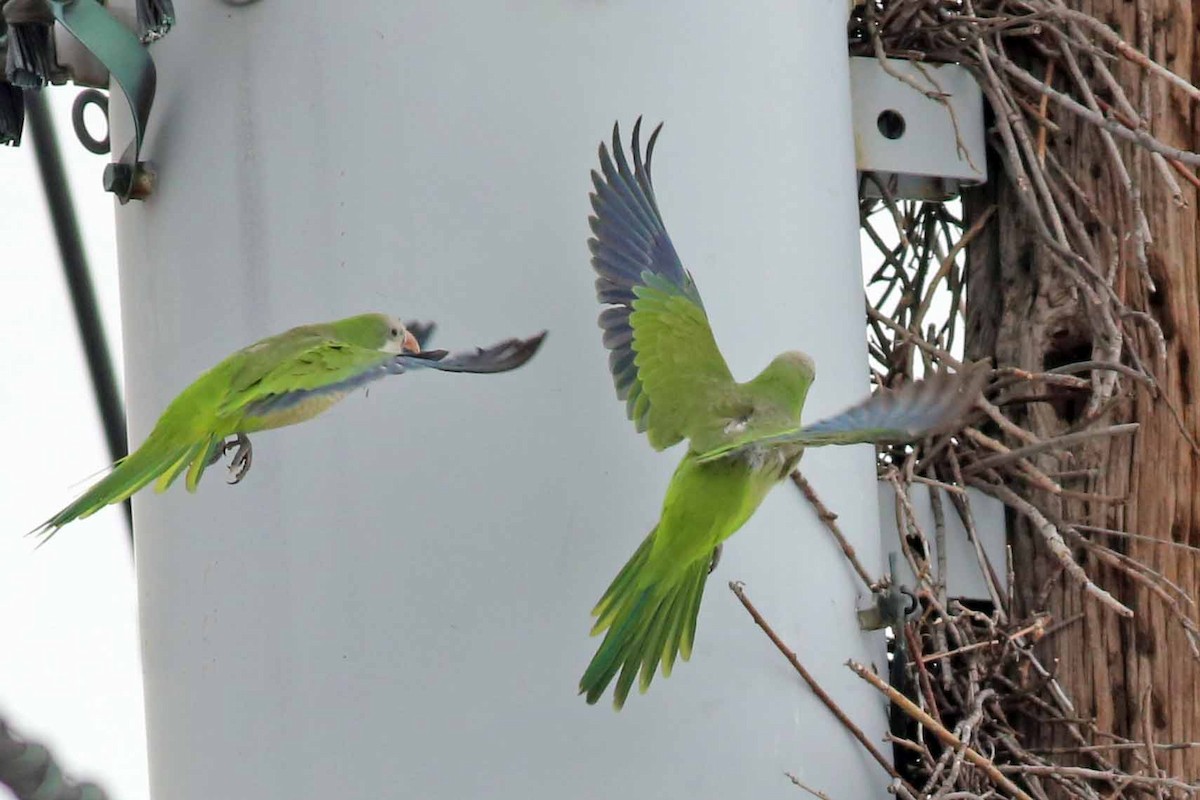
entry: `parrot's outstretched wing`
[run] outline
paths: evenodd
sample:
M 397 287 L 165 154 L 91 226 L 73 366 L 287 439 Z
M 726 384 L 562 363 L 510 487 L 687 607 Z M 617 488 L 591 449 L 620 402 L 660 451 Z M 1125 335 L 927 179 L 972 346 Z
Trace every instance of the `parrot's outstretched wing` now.
M 343 394 L 394 372 L 388 368 L 395 354 L 357 346 L 331 337 L 321 337 L 273 362 L 270 367 L 262 370 L 244 369 L 235 375 L 225 396 L 218 408 L 218 414 L 223 417 L 241 413 L 249 417 L 263 416 L 281 411 L 315 396 L 334 393 Z
M 603 142 L 599 149 L 600 172 L 591 172 L 595 191 L 589 196 L 595 214 L 588 219 L 594 236 L 589 240 L 598 301 L 607 306 L 599 316 L 604 346 L 610 350 L 609 363 L 619 399 L 626 400 L 627 414 L 639 431 L 645 431 L 653 448 L 664 450 L 711 422 L 713 400 L 733 389 L 734 381 L 715 341 L 696 286 L 679 259 L 664 226 L 651 183 L 650 162 L 661 124 L 651 135 L 643 162 L 639 141 L 641 121 L 639 117 L 632 135 L 633 169 L 625 158 L 618 126 L 614 125 L 611 155 Z
M 436 323 L 429 321 L 411 320 L 404 322 L 405 327 L 416 339 L 420 350 L 424 351 L 427 347 L 436 329 Z
M 486 348 L 476 348 L 451 352 L 444 350 L 425 351 L 415 354 L 394 355 L 393 360 L 399 371 L 418 368 L 429 368 L 447 372 L 478 373 L 495 373 L 508 371 L 523 365 L 536 354 L 548 332 L 543 331 L 527 339 L 511 338 Z
M 913 382 L 896 391 L 879 391 L 863 402 L 834 416 L 809 425 L 781 432 L 759 433 L 701 454 L 698 459 L 702 464 L 751 447 L 765 447 L 784 444 L 798 444 L 806 446 L 839 445 L 862 443 L 896 443 L 910 441 L 951 428 L 973 405 L 989 375 L 988 364 L 980 362 L 970 366 L 958 373 L 941 372 L 923 380 Z
M 400 374 L 413 369 L 429 368 L 449 372 L 494 373 L 512 370 L 526 363 L 537 351 L 546 335 L 545 331 L 527 339 L 508 339 L 487 348 L 478 348 L 450 353 L 444 350 L 397 354 L 362 348 L 330 338 L 323 339 L 280 363 L 252 383 L 229 395 L 221 408 L 222 415 L 240 410 L 252 417 L 276 413 L 318 396 L 333 393 L 343 394 L 391 374 Z

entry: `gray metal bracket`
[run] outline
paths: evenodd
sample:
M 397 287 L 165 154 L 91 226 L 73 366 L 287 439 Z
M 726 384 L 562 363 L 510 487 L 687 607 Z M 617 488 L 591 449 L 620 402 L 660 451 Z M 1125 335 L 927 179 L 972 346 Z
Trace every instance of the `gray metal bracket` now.
M 885 585 L 876 590 L 873 596 L 875 602 L 866 608 L 857 610 L 857 615 L 860 629 L 867 631 L 880 630 L 890 627 L 897 631 L 916 604 L 913 593 L 900 583 L 901 575 L 898 566 L 899 561 L 897 552 L 888 553 L 889 571 L 889 579 Z
M 130 199 L 142 199 L 152 193 L 155 175 L 153 165 L 140 160 L 140 153 L 156 88 L 156 71 L 153 61 L 137 36 L 119 22 L 96 0 L 48 0 L 57 22 L 81 43 L 107 70 L 125 96 L 133 118 L 134 136 L 117 160 L 106 167 L 104 174 L 105 189 L 116 194 L 122 205 Z
M 925 532 L 929 551 L 925 555 L 931 565 L 945 563 L 946 573 L 943 577 L 949 597 L 979 601 L 991 601 L 994 591 L 1002 595 L 1007 591 L 1005 510 L 1002 503 L 972 487 L 965 490 L 973 519 L 974 539 L 955 509 L 948 492 L 940 488 L 916 487 L 908 494 L 909 506 L 915 514 L 914 524 Z M 883 541 L 886 549 L 895 548 L 905 534 L 905 517 L 891 485 L 881 481 L 877 488 Z M 931 495 L 935 491 L 941 493 L 944 512 L 944 539 L 938 543 Z M 901 558 L 897 568 L 901 582 L 915 584 L 916 578 L 908 561 Z M 938 546 L 943 543 L 947 552 L 939 555 Z
M 861 176 L 860 191 L 867 197 L 882 197 L 885 192 L 895 198 L 941 200 L 954 196 L 962 186 L 983 183 L 987 179 L 982 94 L 977 82 L 967 69 L 957 64 L 940 64 L 868 57 L 850 58 L 852 106 L 857 169 Z

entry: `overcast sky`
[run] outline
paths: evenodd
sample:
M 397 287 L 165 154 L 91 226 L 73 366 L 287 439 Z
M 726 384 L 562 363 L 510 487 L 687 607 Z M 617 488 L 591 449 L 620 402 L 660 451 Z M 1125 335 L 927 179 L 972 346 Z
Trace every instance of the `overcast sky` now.
M 148 800 L 148 791 L 132 558 L 121 511 L 115 507 L 73 524 L 37 552 L 33 540 L 22 536 L 83 490 L 88 478 L 107 465 L 108 456 L 27 130 L 23 146 L 0 149 L 0 316 L 7 345 L 8 371 L 0 386 L 5 481 L 0 482 L 0 504 L 6 529 L 0 536 L 0 606 L 5 612 L 3 656 L 0 660 L 0 714 L 22 733 L 48 744 L 73 776 L 96 780 L 117 800 Z M 106 157 L 89 154 L 79 145 L 70 129 L 70 105 L 77 91 L 69 86 L 49 89 L 59 139 L 117 369 L 121 373 L 120 330 L 113 202 L 99 185 Z

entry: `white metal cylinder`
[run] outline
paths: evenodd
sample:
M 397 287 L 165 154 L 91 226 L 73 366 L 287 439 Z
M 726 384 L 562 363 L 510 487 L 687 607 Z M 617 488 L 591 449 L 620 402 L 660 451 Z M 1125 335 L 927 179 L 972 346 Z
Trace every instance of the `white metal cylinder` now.
M 796 797 L 785 770 L 838 798 L 880 796 L 883 775 L 794 674 L 724 586 L 736 578 L 843 708 L 878 742 L 885 727 L 882 701 L 841 665 L 849 656 L 883 666 L 880 637 L 856 630 L 859 588 L 837 549 L 791 486 L 780 487 L 730 543 L 705 595 L 693 658 L 617 712 L 584 704 L 575 686 L 598 641 L 587 636 L 590 608 L 654 522 L 679 450 L 657 454 L 633 430 L 614 395 L 600 340 L 587 249 L 589 172 L 614 120 L 667 121 L 654 161 L 658 199 L 678 250 L 697 280 L 719 341 L 738 379 L 751 377 L 782 349 L 807 349 L 819 365 L 807 417 L 832 412 L 867 392 L 843 2 L 659 3 L 234 3 L 179 3 L 179 26 L 153 48 L 160 85 L 144 155 L 159 166 L 157 193 L 118 210 L 127 383 L 134 444 L 143 438 L 166 403 L 201 371 L 237 347 L 293 325 L 375 310 L 438 321 L 437 346 L 458 347 L 551 329 L 542 353 L 526 367 L 504 376 L 412 374 L 386 380 L 306 425 L 256 435 L 254 469 L 236 488 L 211 470 L 199 491 L 136 498 L 137 555 L 153 797 L 162 800 L 244 797 L 433 798 Z M 803 465 L 871 568 L 878 570 L 878 516 L 870 447 L 807 453 Z

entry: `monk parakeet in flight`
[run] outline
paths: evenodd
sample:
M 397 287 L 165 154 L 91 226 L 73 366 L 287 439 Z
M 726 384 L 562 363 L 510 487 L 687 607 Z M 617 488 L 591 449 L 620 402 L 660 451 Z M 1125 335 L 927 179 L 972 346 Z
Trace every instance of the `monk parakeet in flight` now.
M 600 172 L 593 171 L 590 249 L 598 299 L 605 307 L 598 317 L 617 392 L 638 432 L 646 432 L 650 445 L 659 451 L 687 439 L 686 451 L 669 484 L 658 523 L 614 579 L 594 609 L 592 634 L 605 636 L 580 682 L 580 692 L 593 704 L 615 678 L 614 707 L 621 708 L 636 677 L 644 693 L 658 668 L 668 677 L 677 655 L 688 660 L 692 650 L 700 601 L 719 545 L 751 517 L 769 490 L 792 472 L 806 446 L 910 441 L 954 423 L 974 402 L 986 376 L 981 364 L 956 375 L 942 374 L 892 393 L 881 392 L 850 410 L 811 425 L 801 425 L 801 411 L 816 371 L 809 356 L 796 351 L 779 354 L 756 378 L 744 383 L 735 382 L 714 339 L 696 284 L 683 266 L 666 231 L 652 188 L 650 161 L 661 126 L 650 137 L 644 160 L 639 143 L 640 119 L 633 129 L 631 169 L 614 126 L 611 155 L 604 143 L 599 148 Z
M 490 347 L 453 352 L 421 349 L 434 328 L 433 323 L 403 323 L 393 316 L 370 313 L 322 324 L 300 326 L 242 348 L 199 377 L 170 403 L 143 444 L 75 501 L 31 532 L 47 539 L 72 520 L 88 517 L 106 505 L 123 501 L 153 480 L 157 491 L 164 491 L 186 470 L 186 489 L 194 492 L 206 468 L 230 451 L 236 451 L 230 463 L 231 483 L 238 483 L 250 467 L 252 450 L 246 434 L 299 423 L 322 413 L 355 389 L 388 375 L 419 369 L 434 369 L 446 372 L 493 373 L 516 369 L 533 357 L 544 339 L 545 331 L 528 339 L 508 339 Z

